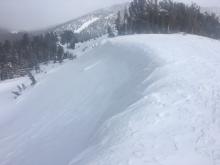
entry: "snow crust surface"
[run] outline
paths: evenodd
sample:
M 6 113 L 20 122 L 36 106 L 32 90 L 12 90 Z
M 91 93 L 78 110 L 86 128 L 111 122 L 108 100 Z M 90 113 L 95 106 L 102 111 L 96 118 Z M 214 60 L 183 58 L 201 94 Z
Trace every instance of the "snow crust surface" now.
M 92 49 L 87 50 L 75 61 L 67 63 L 56 69 L 51 70 L 46 76 L 39 77 L 38 84 L 30 89 L 16 100 L 10 97 L 10 93 L 15 84 L 28 80 L 22 79 L 0 82 L 0 119 L 5 122 L 0 122 L 0 165 L 7 165 L 88 165 L 220 165 L 220 159 L 220 41 L 198 36 L 177 34 L 160 35 L 138 35 L 122 37 L 111 39 L 104 39 Z

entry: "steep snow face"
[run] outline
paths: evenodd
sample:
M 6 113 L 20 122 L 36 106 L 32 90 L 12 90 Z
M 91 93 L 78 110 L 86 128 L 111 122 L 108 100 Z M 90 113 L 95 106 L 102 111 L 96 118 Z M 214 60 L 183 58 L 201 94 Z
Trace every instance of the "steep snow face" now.
M 208 38 L 190 35 L 175 34 L 173 35 L 137 35 L 107 39 L 95 44 L 94 48 L 87 51 L 75 61 L 66 64 L 50 73 L 47 77 L 40 79 L 38 84 L 16 100 L 7 100 L 4 104 L 11 104 L 6 108 L 12 112 L 16 110 L 16 115 L 8 116 L 0 126 L 0 164 L 7 165 L 46 165 L 50 164 L 57 165 L 63 164 L 70 165 L 114 165 L 118 164 L 125 165 L 129 164 L 140 165 L 220 165 L 220 73 L 220 42 Z M 5 93 L 10 88 L 9 84 L 7 90 L 0 90 L 0 95 Z M 77 47 L 78 51 L 83 49 Z M 1 114 L 5 111 L 1 109 Z

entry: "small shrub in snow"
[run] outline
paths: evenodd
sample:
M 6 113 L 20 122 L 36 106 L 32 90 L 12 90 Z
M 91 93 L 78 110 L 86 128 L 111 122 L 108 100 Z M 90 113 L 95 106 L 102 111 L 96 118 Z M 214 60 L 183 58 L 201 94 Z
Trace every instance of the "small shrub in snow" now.
M 12 95 L 13 94 L 15 99 L 22 95 L 22 93 L 26 88 L 27 87 L 23 84 L 19 85 L 17 85 L 17 91 L 12 91 Z
M 37 82 L 35 78 L 31 72 L 29 71 L 27 72 L 29 79 L 30 77 L 31 83 L 32 86 L 36 84 Z
M 15 99 L 21 95 L 22 94 L 17 91 L 12 91 L 12 92 L 15 96 L 14 97 Z

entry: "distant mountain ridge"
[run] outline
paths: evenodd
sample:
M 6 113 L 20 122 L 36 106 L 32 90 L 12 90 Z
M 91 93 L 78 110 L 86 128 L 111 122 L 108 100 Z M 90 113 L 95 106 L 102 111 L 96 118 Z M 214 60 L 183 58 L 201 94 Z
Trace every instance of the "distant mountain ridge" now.
M 0 27 L 0 41 L 6 40 L 4 39 L 7 38 L 7 37 L 10 32 L 6 29 Z
M 118 11 L 124 11 L 125 9 L 129 4 L 130 3 L 124 3 L 116 5 L 113 6 L 98 10 L 95 11 L 75 19 L 74 19 L 50 29 L 49 31 L 55 32 L 60 35 L 63 31 L 68 30 L 72 31 L 78 34 L 80 40 L 87 40 L 91 38 L 95 38 L 107 33 L 107 30 L 108 26 L 114 26 L 115 21 L 116 17 Z M 220 16 L 220 8 L 218 7 L 201 7 L 202 12 L 215 13 L 219 18 Z
M 1 28 L 0 26 L 0 42 L 4 42 L 6 40 L 12 40 L 13 41 L 14 40 L 21 39 L 23 35 L 25 32 L 21 32 L 13 33 L 8 30 L 4 28 Z
M 69 30 L 74 32 L 77 33 L 81 40 L 89 40 L 87 39 L 98 37 L 108 32 L 107 31 L 108 26 L 113 26 L 116 18 L 117 12 L 121 10 L 124 10 L 126 6 L 129 3 L 122 3 L 124 4 L 120 4 L 105 8 L 98 10 L 95 11 L 75 19 L 69 21 L 65 23 L 59 25 L 55 27 L 49 29 L 48 31 L 53 32 L 57 32 L 55 33 L 60 34 L 64 31 Z
M 4 33 L 8 33 L 9 31 L 7 29 L 0 27 L 0 34 Z

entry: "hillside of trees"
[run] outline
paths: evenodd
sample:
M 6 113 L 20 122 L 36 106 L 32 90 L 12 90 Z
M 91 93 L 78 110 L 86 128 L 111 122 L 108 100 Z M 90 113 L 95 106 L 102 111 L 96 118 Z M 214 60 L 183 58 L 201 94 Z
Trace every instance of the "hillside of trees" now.
M 115 23 L 119 35 L 135 34 L 146 33 L 170 33 L 183 32 L 192 34 L 196 34 L 210 37 L 215 38 L 220 38 L 220 27 L 219 18 L 214 14 L 210 14 L 201 12 L 200 7 L 195 4 L 187 5 L 183 3 L 178 2 L 174 2 L 171 0 L 165 0 L 158 2 L 158 0 L 133 0 L 125 11 L 125 13 L 119 12 Z
M 53 61 L 54 63 L 59 62 L 61 63 L 64 59 L 73 57 L 69 54 L 64 52 L 63 46 L 59 42 L 59 37 L 54 33 L 47 33 L 43 35 L 33 36 L 26 34 L 24 34 L 21 40 L 11 41 L 7 40 L 1 43 L 0 44 L 0 80 L 4 80 L 26 75 L 29 71 L 34 70 L 39 73 L 40 69 L 40 65 L 39 64 L 43 63 L 47 64 L 48 62 Z M 73 43 L 73 34 L 68 34 L 70 33 L 66 32 L 61 36 L 61 40 L 63 44 L 70 44 L 70 48 L 75 48 L 75 39 Z
M 71 31 L 69 30 L 64 31 L 60 36 L 61 40 L 61 42 L 64 46 L 65 43 L 67 46 L 67 48 L 74 49 L 75 49 L 75 45 L 78 41 L 78 39 L 76 35 L 77 34 L 75 34 Z

